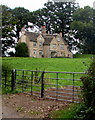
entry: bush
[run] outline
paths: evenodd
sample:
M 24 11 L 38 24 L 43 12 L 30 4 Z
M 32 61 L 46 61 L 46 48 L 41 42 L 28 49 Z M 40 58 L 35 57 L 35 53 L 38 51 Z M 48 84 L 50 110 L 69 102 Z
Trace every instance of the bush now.
M 93 58 L 92 61 L 92 63 L 91 63 L 89 68 L 87 72 L 87 75 L 82 77 L 81 78 L 83 84 L 82 89 L 82 94 L 83 102 L 80 108 L 80 110 L 79 108 L 77 112 L 76 112 L 78 117 L 83 119 L 86 120 L 86 119 L 95 120 L 95 58 Z
M 3 61 L 2 64 L 2 93 L 9 93 L 11 90 L 11 74 L 12 76 L 11 72 L 12 74 L 12 69 L 13 69 L 11 65 L 10 64 Z
M 4 77 L 6 72 L 8 78 L 8 76 L 9 76 L 12 70 L 13 69 L 11 65 L 5 62 L 3 62 L 2 65 L 2 77 Z
M 83 83 L 82 91 L 83 95 L 83 99 L 86 105 L 86 106 L 90 107 L 91 106 L 95 106 L 95 57 L 92 61 L 92 63 L 91 63 L 89 68 L 87 72 L 87 75 L 81 78 L 81 79 Z
M 79 54 L 77 53 L 72 56 L 75 58 L 90 58 L 94 56 L 95 56 L 95 55 L 91 54 Z
M 27 43 L 21 42 L 23 43 L 18 43 L 15 49 L 16 49 L 16 51 L 15 56 L 18 57 L 29 57 L 29 53 L 28 48 L 26 44 Z

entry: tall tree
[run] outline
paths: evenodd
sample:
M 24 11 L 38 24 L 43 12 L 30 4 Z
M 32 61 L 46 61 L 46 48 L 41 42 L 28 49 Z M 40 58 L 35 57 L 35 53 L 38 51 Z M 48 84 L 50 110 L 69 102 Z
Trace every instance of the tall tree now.
M 19 32 L 20 32 L 22 27 L 25 25 L 27 25 L 27 24 L 30 20 L 31 19 L 31 15 L 29 11 L 29 10 L 26 9 L 22 7 L 16 7 L 16 8 L 12 10 L 12 12 L 17 21 L 16 26 L 15 24 L 16 28 L 16 35 L 18 40 L 19 38 Z
M 75 36 L 74 36 L 77 41 L 76 43 L 76 47 L 78 47 L 80 51 L 80 52 L 85 53 L 92 54 L 90 53 L 95 54 L 95 25 L 94 27 L 95 22 L 94 20 L 95 14 L 94 16 L 95 12 L 91 7 L 87 6 L 83 7 L 85 8 L 80 8 L 74 13 L 73 18 L 74 20 L 71 24 L 71 26 L 75 33 Z
M 62 32 L 62 34 L 64 38 L 68 43 L 72 41 L 70 39 L 69 41 L 70 33 L 71 33 L 70 28 L 70 23 L 73 21 L 72 16 L 74 12 L 77 8 L 78 7 L 77 3 L 71 2 L 47 2 L 44 6 L 44 8 L 33 12 L 32 14 L 33 18 L 34 19 L 31 19 L 35 21 L 32 21 L 40 27 L 43 25 L 45 25 L 47 29 L 47 32 L 51 33 L 55 33 Z
M 16 20 L 14 18 L 12 14 L 12 10 L 8 7 L 4 5 L 1 5 L 0 7 L 2 7 L 2 39 L 1 37 L 2 45 L 2 54 L 6 54 L 4 53 L 6 52 L 8 48 L 13 47 L 15 43 L 15 38 L 14 40 L 15 35 L 14 26 L 16 24 Z

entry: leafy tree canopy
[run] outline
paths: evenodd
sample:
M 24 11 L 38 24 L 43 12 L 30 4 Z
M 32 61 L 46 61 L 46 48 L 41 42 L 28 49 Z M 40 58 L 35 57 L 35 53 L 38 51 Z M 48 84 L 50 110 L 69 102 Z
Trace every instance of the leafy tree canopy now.
M 14 37 L 16 37 L 14 29 L 14 25 L 16 24 L 16 21 L 14 17 L 13 18 L 12 10 L 8 7 L 4 5 L 1 5 L 0 7 L 2 7 L 2 39 L 1 37 L 2 43 L 2 54 L 4 54 L 7 50 L 8 48 L 13 47 L 14 47 L 15 41 Z
M 78 39 L 79 42 L 76 42 L 76 46 L 80 49 L 80 52 L 85 53 L 92 54 L 90 53 L 95 54 L 95 39 L 94 41 L 95 35 L 95 28 L 94 23 L 95 25 L 94 20 L 95 15 L 94 17 L 95 12 L 91 7 L 87 6 L 83 8 L 79 8 L 73 15 L 73 22 L 71 23 L 71 27 L 74 31 L 75 32 L 74 36 L 77 40 Z
M 58 2 L 60 3 L 53 2 L 55 3 L 51 2 L 47 2 L 44 6 L 44 8 L 33 12 L 32 15 L 32 20 L 33 20 L 32 22 L 40 27 L 44 25 L 46 26 L 47 32 L 48 34 L 48 32 L 51 33 L 57 33 L 62 32 L 62 34 L 65 40 L 69 43 L 71 43 L 72 39 L 70 36 L 71 31 L 70 27 L 70 23 L 73 21 L 72 16 L 74 12 L 77 8 L 78 7 L 77 3 L 67 2 Z
M 27 43 L 21 42 L 23 43 L 18 43 L 16 47 L 15 46 L 16 51 L 15 56 L 18 57 L 28 57 L 29 55 L 28 48 L 26 44 Z
M 17 22 L 15 25 L 16 29 L 16 35 L 19 40 L 19 32 L 20 32 L 22 27 L 25 25 L 27 25 L 27 24 L 30 20 L 31 19 L 31 15 L 29 11 L 29 10 L 26 9 L 22 7 L 16 7 L 16 8 L 12 10 L 13 16 L 16 18 Z

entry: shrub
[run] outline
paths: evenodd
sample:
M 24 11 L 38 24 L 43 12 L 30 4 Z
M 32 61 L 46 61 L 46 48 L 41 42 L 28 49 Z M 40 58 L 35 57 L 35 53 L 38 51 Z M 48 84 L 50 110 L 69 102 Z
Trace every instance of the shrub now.
M 91 63 L 89 68 L 87 72 L 87 75 L 81 78 L 81 79 L 83 83 L 82 91 L 83 95 L 83 99 L 86 105 L 86 106 L 91 107 L 89 106 L 94 106 L 95 104 L 95 57 L 92 61 L 92 63 Z
M 81 106 L 80 105 L 80 110 L 79 108 L 77 112 L 76 112 L 78 117 L 83 119 L 86 120 L 86 119 L 95 120 L 95 58 L 93 58 L 92 61 L 92 63 L 91 63 L 89 68 L 87 72 L 87 75 L 82 77 L 81 78 L 83 84 L 82 88 L 82 92 L 83 102 Z
M 7 76 L 9 76 L 12 70 L 13 69 L 11 65 L 5 62 L 3 62 L 2 65 L 2 76 L 3 78 L 6 72 Z
M 29 53 L 28 48 L 26 44 L 27 43 L 21 42 L 23 43 L 18 43 L 15 49 L 16 49 L 16 51 L 15 56 L 18 57 L 29 57 Z
M 75 58 L 90 58 L 94 56 L 95 56 L 95 55 L 91 54 L 79 54 L 77 53 L 72 56 Z
M 3 93 L 7 93 L 11 91 L 11 77 L 12 69 L 13 69 L 11 65 L 5 62 L 3 62 L 2 65 L 2 91 Z

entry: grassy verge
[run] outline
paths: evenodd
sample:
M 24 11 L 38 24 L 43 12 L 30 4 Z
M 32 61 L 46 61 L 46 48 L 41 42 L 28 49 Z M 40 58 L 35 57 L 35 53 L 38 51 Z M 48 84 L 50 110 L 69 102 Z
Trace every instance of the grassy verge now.
M 69 106 L 70 107 L 63 108 L 63 110 L 56 111 L 52 112 L 49 116 L 51 118 L 55 118 L 59 120 L 64 119 L 69 120 L 73 120 L 74 119 L 76 115 L 76 111 L 79 105 L 80 104 L 76 104 L 74 103 Z M 77 117 L 77 119 L 78 119 L 78 118 Z

